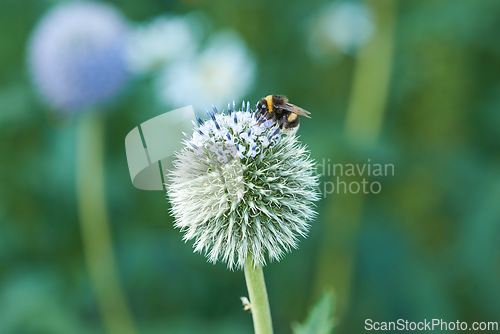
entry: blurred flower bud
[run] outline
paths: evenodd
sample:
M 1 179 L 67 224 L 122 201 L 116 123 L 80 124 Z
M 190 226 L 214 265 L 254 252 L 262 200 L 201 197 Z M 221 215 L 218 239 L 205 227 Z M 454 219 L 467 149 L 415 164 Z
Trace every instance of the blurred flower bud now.
M 78 111 L 104 103 L 115 97 L 123 87 L 129 77 L 126 70 L 125 55 L 125 47 L 127 27 L 122 17 L 115 8 L 101 3 L 87 2 L 71 2 L 61 4 L 48 12 L 41 20 L 33 31 L 28 48 L 28 61 L 33 81 L 37 89 L 50 106 L 66 111 Z
M 337 2 L 325 6 L 313 19 L 310 32 L 309 41 L 309 50 L 312 55 L 316 57 L 328 57 L 340 53 L 354 55 L 360 47 L 368 41 L 374 32 L 375 27 L 372 14 L 367 6 L 362 3 L 354 2 Z
M 198 111 L 208 105 L 213 104 L 220 106 L 230 98 L 239 99 L 248 93 L 254 81 L 256 63 L 242 39 L 235 32 L 224 32 L 216 35 L 209 41 L 205 49 L 191 57 L 187 57 L 168 67 L 158 79 L 157 86 L 162 102 L 171 107 L 178 107 L 188 105 L 193 105 L 194 109 Z
M 185 16 L 160 16 L 147 23 L 137 25 L 130 34 L 127 50 L 127 55 L 129 67 L 132 72 L 140 74 L 147 73 L 161 68 L 171 62 L 183 58 L 190 57 L 196 50 L 198 46 L 203 24 L 205 19 L 203 15 L 198 13 L 193 13 Z

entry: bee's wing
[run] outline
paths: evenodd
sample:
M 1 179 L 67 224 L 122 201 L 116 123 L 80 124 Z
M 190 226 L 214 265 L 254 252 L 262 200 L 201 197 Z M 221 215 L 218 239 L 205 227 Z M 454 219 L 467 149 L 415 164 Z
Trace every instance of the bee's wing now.
M 295 105 L 289 103 L 285 103 L 284 105 L 283 103 L 282 109 L 304 117 L 311 118 L 309 115 L 310 115 L 310 112 L 302 108 Z

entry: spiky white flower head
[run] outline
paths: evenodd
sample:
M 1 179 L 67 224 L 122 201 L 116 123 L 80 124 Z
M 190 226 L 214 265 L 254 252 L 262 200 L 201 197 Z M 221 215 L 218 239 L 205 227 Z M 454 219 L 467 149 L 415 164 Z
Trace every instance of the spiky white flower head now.
M 77 1 L 58 5 L 44 16 L 36 27 L 32 34 L 28 48 L 28 60 L 33 80 L 38 90 L 51 106 L 66 111 L 77 111 L 103 103 L 116 96 L 127 81 L 128 77 L 125 61 L 125 45 L 127 28 L 122 17 L 115 8 L 101 3 Z
M 310 51 L 315 56 L 330 56 L 335 53 L 355 54 L 359 48 L 367 42 L 373 34 L 375 27 L 373 16 L 369 8 L 361 2 L 348 2 L 344 1 L 329 4 L 320 10 L 318 14 L 313 20 L 310 35 Z
M 305 237 L 309 229 L 309 223 L 315 217 L 314 204 L 319 198 L 317 190 L 318 180 L 314 163 L 305 147 L 300 144 L 295 134 L 284 134 L 273 120 L 266 121 L 261 117 L 257 119 L 247 102 L 238 112 L 234 106 L 228 106 L 228 113 L 218 114 L 216 109 L 208 112 L 210 119 L 204 122 L 199 118 L 192 135 L 186 134 L 185 146 L 177 155 L 174 169 L 170 172 L 167 190 L 171 203 L 176 227 L 185 233 L 183 240 L 194 240 L 195 252 L 204 252 L 212 264 L 220 260 L 227 263 L 229 269 L 242 268 L 250 253 L 255 265 L 266 265 L 266 254 L 270 260 L 280 260 L 288 250 L 297 247 L 298 236 Z
M 201 110 L 212 103 L 219 107 L 231 98 L 240 99 L 248 92 L 254 82 L 255 68 L 255 61 L 242 39 L 234 32 L 225 31 L 217 34 L 209 40 L 206 48 L 192 57 L 186 57 L 179 62 L 167 67 L 163 74 L 158 77 L 157 87 L 161 99 L 167 106 L 178 107 L 192 104 L 195 110 Z
M 135 73 L 141 74 L 156 70 L 161 68 L 170 62 L 183 58 L 190 57 L 196 50 L 198 46 L 202 28 L 202 22 L 205 18 L 199 13 L 193 13 L 183 16 L 164 15 L 158 17 L 147 23 L 141 24 L 134 28 L 130 35 L 127 48 L 127 57 L 130 70 Z

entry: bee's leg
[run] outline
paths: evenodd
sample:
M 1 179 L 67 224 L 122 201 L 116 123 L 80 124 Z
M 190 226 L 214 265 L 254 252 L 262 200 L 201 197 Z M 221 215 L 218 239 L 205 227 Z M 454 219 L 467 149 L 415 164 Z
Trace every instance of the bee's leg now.
M 258 124 L 262 124 L 264 122 L 270 118 L 268 118 L 269 114 L 268 116 L 268 112 L 266 109 L 266 112 L 261 114 L 262 115 L 258 118 L 257 122 Z
M 258 103 L 257 103 L 255 107 L 255 111 L 252 115 L 253 118 L 257 118 L 257 117 L 261 111 L 261 110 Z
M 283 129 L 284 124 L 285 122 L 285 118 L 282 118 L 282 120 L 279 126 L 280 131 L 282 129 Z

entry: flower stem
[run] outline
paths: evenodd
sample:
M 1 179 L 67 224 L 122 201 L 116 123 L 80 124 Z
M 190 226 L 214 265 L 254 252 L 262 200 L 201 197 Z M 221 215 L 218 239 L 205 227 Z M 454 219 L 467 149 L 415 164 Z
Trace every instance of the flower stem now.
M 369 42 L 360 51 L 356 61 L 345 123 L 345 133 L 349 147 L 355 147 L 360 152 L 369 152 L 377 143 L 382 127 L 391 85 L 391 73 L 393 65 L 397 12 L 398 1 L 392 0 L 366 1 L 375 16 L 378 23 L 376 32 Z M 350 302 L 353 278 L 353 270 L 365 197 L 362 193 L 351 196 L 330 196 L 328 207 L 327 219 L 338 223 L 332 224 L 325 224 L 316 269 L 314 289 L 318 297 L 325 288 L 333 288 L 337 291 L 336 302 L 337 315 L 342 318 Z M 343 158 L 350 162 L 354 156 L 348 156 Z M 336 163 L 347 162 L 341 160 Z
M 77 198 L 84 255 L 86 259 L 90 277 L 94 288 L 103 323 L 108 334 L 132 334 L 136 333 L 132 320 L 118 276 L 112 249 L 111 233 L 105 203 L 104 174 L 104 132 L 102 119 L 96 113 L 86 113 L 79 122 L 78 126 L 76 166 Z
M 254 266 L 251 255 L 248 255 L 244 267 L 245 278 L 249 295 L 250 302 L 255 334 L 271 334 L 273 333 L 271 317 L 267 293 L 262 267 L 260 265 Z

